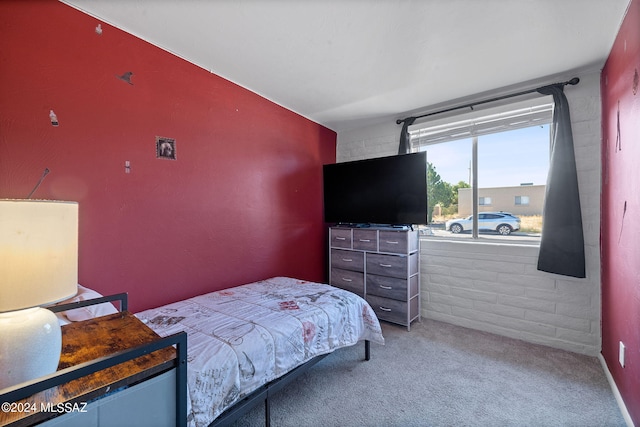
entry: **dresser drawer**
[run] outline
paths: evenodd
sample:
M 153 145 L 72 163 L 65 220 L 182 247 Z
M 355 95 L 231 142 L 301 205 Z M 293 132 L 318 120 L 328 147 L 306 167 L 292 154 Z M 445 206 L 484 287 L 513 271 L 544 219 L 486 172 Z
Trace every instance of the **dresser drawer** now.
M 401 301 L 379 297 L 372 295 L 367 295 L 367 302 L 369 303 L 379 319 L 401 324 L 407 325 L 408 309 L 407 301 Z
M 331 272 L 330 285 L 338 287 L 350 291 L 364 298 L 364 273 L 336 268 L 331 268 Z
M 374 295 L 399 300 L 407 301 L 407 280 L 397 278 L 367 274 L 366 278 L 367 288 L 367 295 Z
M 408 275 L 408 257 L 406 256 L 375 254 L 371 254 L 367 253 L 366 262 L 367 273 L 378 275 L 394 277 L 406 279 Z
M 332 247 L 345 248 L 350 249 L 352 246 L 352 229 L 330 228 L 330 246 Z
M 368 294 L 399 300 L 407 301 L 407 299 L 418 295 L 418 275 L 411 276 L 409 280 L 390 277 L 367 274 L 366 279 L 366 290 Z
M 377 251 L 378 243 L 378 235 L 377 230 L 370 230 L 354 229 L 353 234 L 353 249 L 363 250 L 368 251 Z
M 393 231 L 381 230 L 379 233 L 379 252 L 401 253 L 405 254 L 408 253 L 408 237 L 409 233 L 402 231 Z
M 331 266 L 342 269 L 364 272 L 364 252 L 351 251 L 336 249 L 331 249 Z

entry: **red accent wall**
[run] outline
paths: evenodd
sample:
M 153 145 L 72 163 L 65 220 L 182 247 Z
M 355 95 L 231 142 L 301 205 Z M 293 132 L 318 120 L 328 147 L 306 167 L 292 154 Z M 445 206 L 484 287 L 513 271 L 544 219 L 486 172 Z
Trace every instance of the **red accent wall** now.
M 104 293 L 129 292 L 131 311 L 137 311 L 191 296 L 277 275 L 285 275 L 311 280 L 324 280 L 325 232 L 322 216 L 322 164 L 335 162 L 336 133 L 135 37 L 54 0 L 0 2 L 0 198 L 26 198 L 47 167 L 51 171 L 32 198 L 78 200 L 80 208 L 79 283 Z M 156 136 L 176 139 L 176 160 L 156 159 Z M 53 127 L 48 111 L 55 111 L 60 126 Z M 132 71 L 131 85 L 116 77 Z M 130 161 L 130 173 L 125 173 L 125 161 Z M 103 34 L 95 32 L 99 23 Z
M 601 82 L 603 117 L 601 225 L 602 289 L 602 353 L 604 358 L 635 424 L 640 426 L 640 173 L 638 169 L 640 162 L 640 0 L 632 0 L 602 74 Z M 625 368 L 621 367 L 618 361 L 620 340 L 626 345 Z

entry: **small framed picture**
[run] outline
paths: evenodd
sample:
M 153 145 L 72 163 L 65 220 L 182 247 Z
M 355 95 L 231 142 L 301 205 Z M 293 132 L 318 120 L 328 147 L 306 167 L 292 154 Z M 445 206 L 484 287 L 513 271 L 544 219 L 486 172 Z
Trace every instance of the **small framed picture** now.
M 176 160 L 176 143 L 175 139 L 160 137 L 156 136 L 156 158 L 163 159 Z

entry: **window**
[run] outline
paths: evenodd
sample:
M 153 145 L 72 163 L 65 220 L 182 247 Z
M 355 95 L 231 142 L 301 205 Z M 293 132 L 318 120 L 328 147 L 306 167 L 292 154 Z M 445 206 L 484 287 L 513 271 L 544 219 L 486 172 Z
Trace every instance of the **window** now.
M 478 108 L 471 112 L 414 123 L 409 129 L 412 151 L 426 151 L 428 164 L 428 202 L 431 236 L 453 238 L 489 238 L 521 243 L 527 241 L 538 244 L 541 232 L 543 197 L 549 163 L 550 135 L 553 107 L 552 97 L 537 97 L 492 107 Z M 463 220 L 471 222 L 450 230 L 451 220 Z M 433 208 L 438 203 L 442 215 L 432 216 Z M 478 220 L 473 220 L 473 213 L 478 211 Z

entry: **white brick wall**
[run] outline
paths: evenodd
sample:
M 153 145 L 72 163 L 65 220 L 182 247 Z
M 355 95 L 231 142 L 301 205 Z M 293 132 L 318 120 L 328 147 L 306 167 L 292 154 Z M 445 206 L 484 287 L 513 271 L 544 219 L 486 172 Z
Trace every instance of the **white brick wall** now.
M 573 279 L 541 272 L 536 269 L 538 248 L 534 246 L 514 245 L 504 245 L 463 241 L 438 241 L 423 239 L 421 251 L 422 259 L 421 267 L 423 315 L 430 318 L 581 353 L 593 355 L 599 353 L 600 339 L 600 315 L 599 286 L 593 284 L 590 279 Z
M 534 246 L 514 245 L 505 246 L 493 243 L 423 239 L 421 253 L 422 315 L 429 318 L 594 356 L 600 353 L 601 344 L 600 315 L 600 262 L 599 239 L 600 215 L 600 168 L 601 118 L 599 72 L 580 74 L 580 85 L 567 87 L 565 91 L 570 104 L 586 247 L 587 279 L 577 279 L 541 272 L 536 269 L 538 248 Z M 378 124 L 361 129 L 339 132 L 338 137 L 337 162 L 397 154 L 400 127 L 393 118 L 388 118 Z

